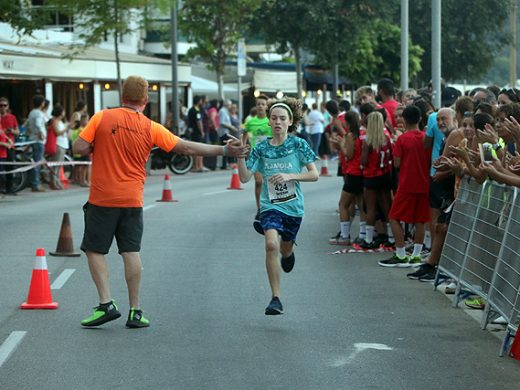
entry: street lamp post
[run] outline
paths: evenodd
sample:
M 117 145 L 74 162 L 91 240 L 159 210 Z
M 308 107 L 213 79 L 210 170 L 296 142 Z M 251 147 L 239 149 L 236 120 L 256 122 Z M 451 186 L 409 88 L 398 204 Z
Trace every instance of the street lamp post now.
M 177 72 L 178 68 L 177 37 L 177 0 L 172 0 L 171 9 L 171 51 L 172 73 L 171 116 L 171 130 L 178 135 L 180 118 L 179 111 L 178 81 L 178 76 Z
M 435 107 L 440 109 L 441 105 L 441 0 L 432 0 L 432 50 L 431 54 L 432 60 L 432 99 Z
M 408 89 L 409 77 L 409 71 L 408 42 L 409 20 L 409 0 L 401 0 L 401 90 L 404 91 Z

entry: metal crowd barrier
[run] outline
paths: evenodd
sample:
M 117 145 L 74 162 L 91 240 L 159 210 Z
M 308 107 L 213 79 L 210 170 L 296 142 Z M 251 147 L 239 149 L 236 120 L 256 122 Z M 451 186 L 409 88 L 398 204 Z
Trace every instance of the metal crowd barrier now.
M 520 238 L 516 237 L 520 229 L 520 200 L 517 189 L 487 181 L 482 185 L 471 179 L 463 179 L 454 207 L 438 269 L 436 284 L 441 273 L 446 274 L 457 282 L 453 305 L 457 306 L 465 292 L 483 298 L 486 302 L 486 306 L 480 327 L 485 329 L 491 317 L 501 315 L 509 323 L 500 352 L 501 357 L 507 349 L 510 337 L 517 331 L 520 320 Z
M 452 214 L 440 260 L 438 269 L 453 279 L 459 279 L 467 249 L 467 245 L 469 241 L 476 222 L 475 219 L 480 201 L 482 186 L 474 180 L 468 180 L 463 177 L 456 201 L 453 208 Z

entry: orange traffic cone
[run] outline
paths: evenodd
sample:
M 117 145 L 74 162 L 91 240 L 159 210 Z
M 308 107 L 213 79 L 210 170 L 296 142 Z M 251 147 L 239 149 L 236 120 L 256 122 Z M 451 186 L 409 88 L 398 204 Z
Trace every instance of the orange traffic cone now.
M 322 163 L 320 176 L 331 176 L 328 171 L 328 158 L 325 154 L 322 159 Z
M 70 218 L 68 213 L 64 213 L 57 245 L 55 252 L 48 253 L 52 256 L 69 257 L 79 257 L 80 253 L 74 251 L 73 241 L 72 236 L 72 231 L 70 222 Z
M 230 187 L 226 188 L 229 190 L 242 190 L 239 177 L 238 171 L 238 167 L 235 163 L 232 167 L 232 179 L 231 177 Z
M 509 356 L 517 360 L 520 360 L 520 331 L 517 331 L 512 344 L 509 354 Z
M 68 178 L 66 178 L 64 174 L 64 169 L 62 165 L 60 168 L 60 180 L 62 185 L 64 189 L 68 189 L 70 185 Z
M 58 309 L 58 303 L 52 301 L 52 296 L 50 286 L 45 252 L 43 248 L 38 248 L 36 251 L 36 256 L 35 265 L 32 274 L 31 282 L 27 300 L 19 307 L 22 309 Z
M 164 177 L 164 182 L 162 195 L 162 199 L 156 201 L 161 202 L 177 202 L 177 200 L 174 200 L 172 196 L 172 186 L 170 180 L 169 175 L 166 174 Z

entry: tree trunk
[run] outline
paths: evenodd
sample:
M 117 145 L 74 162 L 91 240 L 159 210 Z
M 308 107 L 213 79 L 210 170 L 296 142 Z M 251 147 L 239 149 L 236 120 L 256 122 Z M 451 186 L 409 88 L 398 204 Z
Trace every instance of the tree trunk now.
M 299 47 L 295 47 L 294 50 L 295 58 L 295 62 L 297 81 L 297 96 L 298 100 L 303 98 L 302 93 L 303 89 L 301 64 L 300 51 Z
M 331 99 L 336 100 L 338 100 L 338 96 L 339 84 L 339 67 L 338 63 L 337 58 L 337 56 L 332 69 L 333 73 L 333 82 L 331 95 Z
M 220 100 L 225 100 L 224 87 L 224 76 L 222 71 L 218 71 L 217 69 L 217 73 L 218 91 L 218 95 Z

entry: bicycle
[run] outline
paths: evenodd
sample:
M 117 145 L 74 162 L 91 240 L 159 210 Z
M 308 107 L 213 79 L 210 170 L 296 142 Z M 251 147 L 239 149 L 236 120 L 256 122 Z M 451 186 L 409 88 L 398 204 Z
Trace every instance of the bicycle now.
M 25 167 L 30 163 L 35 163 L 32 157 L 31 144 L 26 142 L 22 142 L 20 143 L 15 143 L 15 161 L 22 164 L 13 166 L 13 170 Z M 13 186 L 12 188 L 13 192 L 18 192 L 30 185 L 30 175 L 31 169 L 13 172 Z M 40 173 L 42 182 L 49 184 L 50 178 L 54 173 L 50 170 L 45 161 L 41 166 Z M 73 165 L 64 165 L 63 168 L 65 177 L 69 179 L 72 177 Z M 69 154 L 65 154 L 64 158 L 64 162 L 72 162 L 73 158 Z

